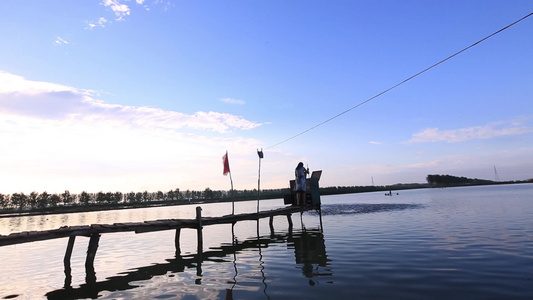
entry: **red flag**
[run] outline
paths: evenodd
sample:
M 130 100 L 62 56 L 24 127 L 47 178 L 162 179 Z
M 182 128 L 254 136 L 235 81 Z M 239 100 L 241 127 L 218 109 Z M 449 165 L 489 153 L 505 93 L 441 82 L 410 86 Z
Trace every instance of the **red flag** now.
M 228 155 L 227 151 L 226 154 L 222 157 L 223 163 L 223 175 L 226 175 L 231 172 L 230 171 L 228 156 Z

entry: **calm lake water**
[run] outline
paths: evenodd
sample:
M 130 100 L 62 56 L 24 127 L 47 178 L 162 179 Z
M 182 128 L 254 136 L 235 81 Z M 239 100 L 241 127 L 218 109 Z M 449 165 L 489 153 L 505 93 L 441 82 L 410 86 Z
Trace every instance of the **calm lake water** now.
M 196 230 L 183 229 L 181 233 L 181 253 L 176 255 L 173 230 L 150 233 L 115 233 L 102 235 L 92 272 L 84 267 L 88 238 L 77 237 L 71 260 L 71 278 L 65 275 L 63 261 L 68 238 L 0 247 L 0 299 L 83 299 L 88 298 L 111 299 L 533 299 L 533 184 L 412 190 L 400 191 L 392 196 L 385 196 L 382 192 L 322 197 L 322 227 L 318 213 L 310 212 L 292 215 L 293 227 L 289 232 L 288 220 L 285 216 L 274 217 L 274 232 L 269 228 L 268 219 L 240 222 L 235 225 L 206 226 L 203 231 L 203 249 L 198 252 Z M 196 205 L 12 218 L 0 218 L 0 234 L 33 230 L 52 229 L 67 225 L 126 222 L 174 218 L 194 218 Z M 202 205 L 202 216 L 217 216 L 231 213 L 231 203 Z M 256 201 L 235 203 L 236 213 L 256 211 Z M 261 210 L 282 207 L 282 199 L 261 201 Z

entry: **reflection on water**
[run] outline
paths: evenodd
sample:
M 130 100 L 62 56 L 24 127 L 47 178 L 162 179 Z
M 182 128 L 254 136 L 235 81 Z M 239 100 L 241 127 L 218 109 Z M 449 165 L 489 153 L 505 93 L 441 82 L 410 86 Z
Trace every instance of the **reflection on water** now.
M 71 275 L 70 264 L 65 265 L 65 284 L 63 288 L 46 293 L 47 299 L 75 299 L 96 298 L 100 296 L 102 291 L 124 291 L 137 288 L 141 285 L 137 283 L 146 281 L 158 276 L 166 276 L 179 281 L 178 276 L 189 269 L 194 269 L 197 277 L 193 283 L 197 285 L 202 285 L 202 265 L 206 263 L 222 264 L 227 273 L 229 269 L 234 272 L 231 288 L 226 289 L 226 299 L 233 299 L 233 289 L 239 282 L 239 261 L 236 254 L 251 250 L 258 250 L 257 264 L 261 270 L 264 295 L 268 298 L 267 277 L 264 271 L 265 267 L 262 255 L 262 249 L 270 247 L 275 244 L 287 245 L 287 249 L 294 249 L 295 261 L 303 276 L 309 278 L 309 285 L 316 285 L 314 278 L 322 276 L 332 276 L 332 271 L 328 268 L 329 262 L 326 253 L 326 248 L 323 234 L 320 228 L 303 229 L 298 231 L 289 230 L 285 233 L 276 233 L 272 231 L 269 235 L 265 235 L 240 241 L 236 238 L 233 224 L 232 229 L 232 244 L 223 244 L 217 247 L 211 247 L 207 252 L 199 248 L 196 254 L 181 255 L 179 249 L 174 257 L 166 259 L 164 263 L 158 263 L 129 270 L 107 278 L 105 280 L 97 281 L 96 273 L 92 264 L 86 265 L 86 282 L 76 287 L 71 286 Z M 257 231 L 259 234 L 259 222 L 257 222 Z M 244 267 L 250 268 L 247 262 Z
M 296 263 L 301 266 L 302 274 L 309 279 L 309 285 L 315 285 L 316 281 L 312 278 L 324 276 L 331 276 L 333 272 L 328 268 L 328 257 L 327 259 L 325 244 L 323 236 L 321 232 L 309 230 L 304 230 L 298 235 L 293 236 L 290 240 L 289 246 L 292 244 L 295 250 L 296 259 Z M 320 267 L 324 267 L 324 269 L 320 269 Z
M 127 233 L 102 234 L 93 269 L 84 267 L 88 238 L 79 237 L 72 252 L 71 266 L 62 264 L 68 239 L 59 239 L 0 247 L 0 298 L 33 299 L 53 298 L 144 299 L 463 299 L 533 299 L 533 184 L 413 190 L 406 190 L 392 197 L 377 193 L 324 196 L 322 215 L 311 212 L 292 215 L 291 222 L 284 216 L 275 217 L 275 231 L 267 219 L 203 227 L 204 245 L 197 244 L 197 232 L 193 229 L 182 230 L 178 252 L 174 242 L 175 234 L 172 230 L 141 234 Z M 96 223 L 133 222 L 158 219 L 194 218 L 195 206 L 134 210 L 52 216 L 0 218 L 0 234 Z M 231 204 L 202 205 L 205 217 L 231 213 Z M 236 204 L 236 213 L 256 211 L 256 200 Z M 261 209 L 278 208 L 283 201 L 279 199 L 262 202 Z

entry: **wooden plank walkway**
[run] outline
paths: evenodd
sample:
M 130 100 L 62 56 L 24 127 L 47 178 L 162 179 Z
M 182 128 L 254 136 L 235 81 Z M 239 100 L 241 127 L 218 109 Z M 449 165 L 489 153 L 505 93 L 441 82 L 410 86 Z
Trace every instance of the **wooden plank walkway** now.
M 96 298 L 96 277 L 94 267 L 94 263 L 101 235 L 105 233 L 126 232 L 145 233 L 166 230 L 175 230 L 175 240 L 176 258 L 181 258 L 180 239 L 181 228 L 189 228 L 197 230 L 197 254 L 191 258 L 196 260 L 197 271 L 201 276 L 201 264 L 203 260 L 203 227 L 208 225 L 227 224 L 235 225 L 238 221 L 257 220 L 268 217 L 271 233 L 274 233 L 273 222 L 273 217 L 286 215 L 289 227 L 289 235 L 292 235 L 292 214 L 315 209 L 310 206 L 291 206 L 272 210 L 215 217 L 201 217 L 202 207 L 196 207 L 196 219 L 171 219 L 136 222 L 74 226 L 64 226 L 57 229 L 49 230 L 14 233 L 7 235 L 0 235 L 0 246 L 12 245 L 68 237 L 67 245 L 63 261 L 65 277 L 65 290 L 71 291 L 71 257 L 75 241 L 77 236 L 83 236 L 89 238 L 85 262 L 86 286 L 78 291 L 83 295 L 90 294 L 91 298 Z M 50 298 L 65 296 L 61 291 L 56 294 L 46 295 Z M 320 212 L 320 203 L 316 207 Z M 322 228 L 322 220 L 320 215 L 320 225 Z M 102 287 L 107 285 L 103 282 Z
M 239 221 L 254 220 L 270 217 L 272 221 L 273 216 L 279 216 L 286 215 L 289 221 L 289 225 L 292 226 L 290 216 L 294 213 L 307 211 L 313 209 L 309 206 L 305 207 L 290 206 L 283 208 L 253 213 L 248 213 L 232 215 L 227 215 L 219 217 L 202 217 L 197 207 L 197 219 L 170 219 L 136 222 L 105 224 L 98 224 L 75 226 L 64 226 L 57 229 L 40 231 L 30 231 L 8 234 L 10 235 L 0 235 L 0 246 L 4 246 L 32 242 L 60 238 L 80 236 L 90 237 L 105 233 L 130 232 L 141 233 L 175 229 L 188 228 L 199 229 L 203 226 L 221 224 L 231 224 Z

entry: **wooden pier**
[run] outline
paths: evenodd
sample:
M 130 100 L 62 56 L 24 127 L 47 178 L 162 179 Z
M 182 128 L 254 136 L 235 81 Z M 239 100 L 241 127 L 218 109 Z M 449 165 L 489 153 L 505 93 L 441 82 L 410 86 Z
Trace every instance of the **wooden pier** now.
M 201 217 L 201 207 L 196 207 L 196 219 L 167 219 L 150 221 L 106 224 L 99 224 L 75 226 L 64 226 L 57 229 L 41 231 L 34 231 L 14 233 L 7 235 L 0 235 L 0 246 L 4 246 L 60 238 L 69 238 L 64 259 L 65 270 L 70 269 L 70 260 L 76 237 L 81 236 L 88 237 L 89 241 L 85 265 L 87 269 L 93 269 L 94 261 L 98 247 L 100 236 L 105 233 L 128 232 L 142 233 L 166 230 L 176 230 L 175 237 L 175 241 L 176 253 L 180 253 L 180 234 L 182 228 L 197 229 L 197 238 L 199 252 L 203 247 L 202 227 L 210 225 L 227 224 L 235 224 L 236 222 L 250 220 L 258 220 L 264 218 L 270 218 L 269 224 L 272 232 L 273 230 L 273 220 L 274 216 L 286 216 L 288 221 L 289 229 L 292 232 L 292 214 L 313 209 L 313 206 L 298 207 L 300 206 L 290 206 L 288 207 L 254 213 L 247 213 L 232 215 L 228 215 L 217 217 Z
M 216 217 L 202 217 L 202 210 L 200 206 L 196 207 L 196 219 L 164 219 L 140 222 L 133 222 L 106 224 L 99 224 L 72 226 L 64 226 L 57 229 L 49 230 L 20 232 L 7 235 L 0 235 L 0 246 L 12 245 L 68 237 L 67 247 L 64 258 L 65 289 L 71 292 L 71 257 L 75 242 L 77 236 L 89 237 L 89 241 L 85 263 L 86 280 L 89 290 L 79 290 L 82 294 L 94 292 L 96 277 L 94 269 L 94 262 L 101 235 L 105 233 L 130 232 L 143 233 L 167 230 L 175 230 L 175 240 L 176 258 L 182 259 L 180 247 L 180 237 L 182 228 L 197 229 L 197 253 L 195 257 L 197 270 L 201 275 L 201 263 L 203 259 L 203 227 L 211 225 L 232 224 L 232 231 L 235 224 L 240 221 L 252 221 L 256 219 L 259 233 L 259 219 L 270 218 L 269 223 L 271 235 L 274 233 L 273 220 L 275 216 L 287 216 L 289 235 L 292 236 L 292 214 L 300 213 L 300 217 L 306 211 L 315 209 L 320 212 L 321 204 L 318 183 L 321 171 L 313 172 L 308 181 L 308 190 L 305 200 L 305 206 L 297 206 L 293 205 L 282 208 L 264 211 L 258 211 L 254 213 L 233 214 Z M 294 204 L 294 193 L 284 198 L 284 204 Z M 322 222 L 321 213 L 319 213 L 320 221 L 320 228 L 322 228 Z M 54 293 L 47 296 L 55 299 Z M 61 297 L 61 292 L 57 296 Z
M 292 226 L 291 214 L 307 211 L 313 209 L 310 207 L 299 207 L 292 206 L 283 208 L 255 213 L 248 213 L 215 217 L 201 217 L 201 207 L 196 208 L 196 219 L 164 219 L 140 222 L 115 223 L 111 224 L 98 224 L 75 226 L 64 226 L 57 229 L 38 231 L 30 231 L 8 234 L 10 235 L 0 235 L 0 246 L 4 246 L 32 242 L 60 238 L 81 236 L 90 237 L 106 233 L 127 232 L 141 233 L 158 231 L 175 229 L 179 231 L 183 228 L 200 229 L 204 226 L 222 224 L 230 224 L 247 220 L 257 220 L 269 217 L 271 226 L 273 221 L 273 216 L 287 216 L 289 226 Z

